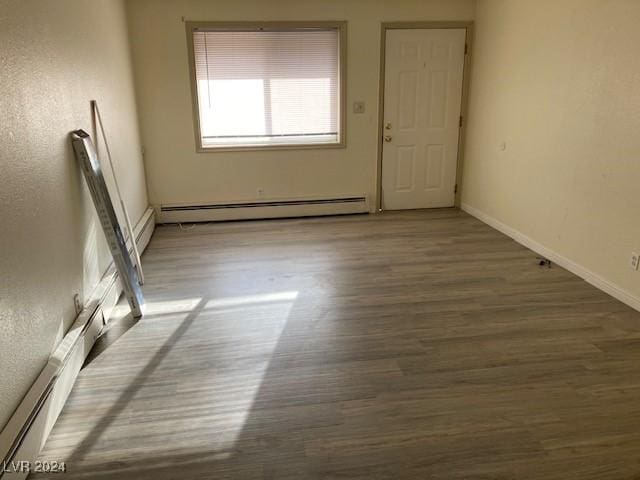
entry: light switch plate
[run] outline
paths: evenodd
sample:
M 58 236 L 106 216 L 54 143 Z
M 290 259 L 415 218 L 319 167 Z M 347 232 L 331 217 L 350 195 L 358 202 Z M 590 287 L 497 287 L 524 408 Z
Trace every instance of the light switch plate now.
M 357 101 L 353 103 L 353 112 L 356 114 L 360 114 L 365 113 L 365 102 L 363 101 Z

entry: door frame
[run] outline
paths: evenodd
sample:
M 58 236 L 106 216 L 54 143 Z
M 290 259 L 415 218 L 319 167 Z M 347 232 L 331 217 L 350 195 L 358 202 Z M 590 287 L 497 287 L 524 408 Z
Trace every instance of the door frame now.
M 384 121 L 384 105 L 386 58 L 386 35 L 388 30 L 397 29 L 465 29 L 466 35 L 465 39 L 466 47 L 466 53 L 464 57 L 463 72 L 463 80 L 461 106 L 462 125 L 459 130 L 457 164 L 456 169 L 456 182 L 457 188 L 454 201 L 456 207 L 460 207 L 463 163 L 464 165 L 464 149 L 467 121 L 468 97 L 469 91 L 473 33 L 474 21 L 414 21 L 410 22 L 381 22 L 380 62 L 379 85 L 377 144 L 376 212 L 382 211 L 382 172 Z

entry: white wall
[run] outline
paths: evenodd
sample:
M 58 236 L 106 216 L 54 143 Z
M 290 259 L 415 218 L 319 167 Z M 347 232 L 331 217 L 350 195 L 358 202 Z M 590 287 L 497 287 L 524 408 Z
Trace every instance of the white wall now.
M 68 133 L 81 127 L 91 133 L 90 99 L 99 101 L 119 177 L 120 185 L 133 222 L 141 217 L 148 204 L 141 156 L 124 6 L 121 0 L 0 0 L 0 224 L 0 430 L 6 422 L 75 317 L 73 297 L 76 292 L 87 299 L 111 260 L 91 200 L 71 150 Z
M 377 151 L 377 122 L 380 28 L 381 21 L 470 20 L 474 17 L 475 0 L 176 0 L 130 0 L 128 4 L 131 38 L 150 199 L 153 204 L 256 200 L 256 190 L 262 187 L 266 199 L 368 193 L 374 201 Z M 196 153 L 188 65 L 186 32 L 182 17 L 194 21 L 327 20 L 348 20 L 347 148 L 291 151 Z M 366 114 L 352 114 L 352 103 L 357 100 L 366 101 Z
M 632 271 L 628 265 L 631 251 L 640 251 L 640 2 L 636 0 L 480 0 L 477 6 L 476 26 L 462 202 L 494 218 L 587 269 L 640 299 L 640 273 Z M 507 145 L 505 152 L 498 148 L 503 140 Z

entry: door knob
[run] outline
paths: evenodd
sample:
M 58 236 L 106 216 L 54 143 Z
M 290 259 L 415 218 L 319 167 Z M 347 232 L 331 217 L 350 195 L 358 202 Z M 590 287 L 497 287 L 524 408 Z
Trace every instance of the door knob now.
M 391 142 L 392 140 L 392 136 L 388 135 L 386 136 L 384 136 L 384 141 L 387 142 Z
M 391 123 L 389 122 L 387 122 L 385 126 L 385 129 L 390 130 L 392 127 Z

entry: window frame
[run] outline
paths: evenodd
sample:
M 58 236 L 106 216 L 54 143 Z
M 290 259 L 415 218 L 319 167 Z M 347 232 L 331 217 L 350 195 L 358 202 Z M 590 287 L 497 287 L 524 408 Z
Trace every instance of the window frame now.
M 347 91 L 347 21 L 275 21 L 251 22 L 185 21 L 187 41 L 189 70 L 190 78 L 196 153 L 205 153 L 239 151 L 290 150 L 346 148 L 347 123 L 346 119 L 347 113 L 346 107 Z M 339 108 L 338 112 L 339 140 L 333 143 L 310 143 L 261 145 L 203 146 L 202 141 L 195 63 L 193 33 L 198 30 L 275 30 L 301 30 L 313 28 L 335 28 L 338 32 L 340 46 L 339 51 Z

